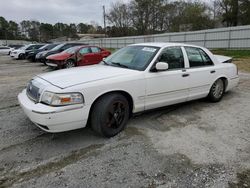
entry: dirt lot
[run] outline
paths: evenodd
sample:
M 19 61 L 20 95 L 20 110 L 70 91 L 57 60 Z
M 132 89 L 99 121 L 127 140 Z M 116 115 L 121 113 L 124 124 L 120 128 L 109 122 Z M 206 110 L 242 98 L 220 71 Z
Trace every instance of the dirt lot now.
M 39 73 L 51 71 L 39 63 L 12 60 L 6 56 L 1 56 L 0 61 L 0 187 L 94 187 L 182 187 L 250 187 L 250 73 L 240 73 L 241 80 L 238 88 L 226 94 L 223 100 L 219 103 L 213 104 L 203 100 L 195 101 L 170 107 L 141 115 L 133 118 L 124 132 L 113 138 L 107 139 L 96 136 L 89 128 L 56 134 L 45 133 L 37 128 L 29 121 L 20 108 L 17 101 L 17 95 L 25 86 L 28 80 Z

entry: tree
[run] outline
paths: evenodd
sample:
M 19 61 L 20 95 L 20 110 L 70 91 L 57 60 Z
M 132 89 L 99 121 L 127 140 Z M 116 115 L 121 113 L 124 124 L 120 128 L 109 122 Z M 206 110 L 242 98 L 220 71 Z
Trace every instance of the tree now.
M 129 35 L 129 27 L 131 27 L 132 21 L 131 13 L 130 11 L 130 7 L 126 4 L 119 2 L 118 3 L 112 4 L 110 12 L 106 15 L 107 19 L 109 22 L 111 24 L 116 27 L 117 31 L 118 32 L 119 32 L 121 36 L 124 36 Z
M 219 2 L 221 8 L 222 14 L 222 22 L 226 24 L 227 27 L 232 26 L 237 26 L 238 24 L 239 8 L 239 0 L 221 0 L 217 1 Z
M 46 41 L 50 41 L 49 40 L 54 38 L 53 31 L 53 26 L 51 24 L 45 23 L 41 23 L 40 27 L 40 31 L 41 41 L 48 42 Z
M 79 23 L 77 26 L 77 32 L 80 33 L 84 34 L 88 32 L 89 26 L 88 25 L 83 23 Z
M 172 24 L 171 29 L 173 31 L 191 31 L 205 29 L 213 28 L 214 26 L 214 22 L 210 13 L 209 8 L 205 3 L 202 3 L 197 1 L 195 2 L 182 2 L 175 6 L 175 10 L 178 14 L 174 17 L 171 24 Z
M 250 23 L 250 1 L 248 0 L 240 0 L 239 11 L 240 9 L 239 16 L 239 22 L 243 25 L 249 25 Z
M 20 29 L 17 23 L 13 21 L 9 21 L 8 27 L 8 31 L 9 35 L 8 34 L 8 39 L 19 39 L 20 37 Z
M 7 34 L 9 25 L 7 19 L 6 21 L 4 17 L 0 17 L 0 39 L 7 39 Z

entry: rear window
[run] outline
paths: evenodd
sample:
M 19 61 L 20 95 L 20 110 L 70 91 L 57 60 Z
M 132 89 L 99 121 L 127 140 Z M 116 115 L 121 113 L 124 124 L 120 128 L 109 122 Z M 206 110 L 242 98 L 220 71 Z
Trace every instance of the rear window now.
M 191 67 L 196 67 L 209 66 L 213 65 L 213 63 L 209 56 L 205 53 L 202 49 L 193 47 L 185 47 L 185 49 L 187 53 L 188 58 L 190 66 Z

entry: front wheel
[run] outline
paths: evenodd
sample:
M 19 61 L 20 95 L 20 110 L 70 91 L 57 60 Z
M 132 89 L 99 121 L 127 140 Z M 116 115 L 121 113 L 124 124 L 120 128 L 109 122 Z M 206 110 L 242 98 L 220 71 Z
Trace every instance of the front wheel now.
M 18 57 L 18 59 L 22 60 L 25 59 L 25 55 L 24 54 L 20 54 Z
M 67 60 L 66 65 L 65 63 L 65 68 L 71 68 L 76 66 L 74 61 L 72 60 Z
M 209 93 L 208 97 L 211 102 L 219 102 L 222 98 L 224 94 L 225 89 L 225 85 L 222 79 L 219 79 L 215 81 L 212 86 Z
M 127 122 L 129 118 L 129 105 L 127 100 L 123 95 L 116 93 L 112 93 L 114 94 L 109 94 L 104 96 L 97 101 L 94 106 L 91 115 L 91 126 L 94 131 L 106 137 L 112 137 L 116 135 L 123 130 L 126 126 Z

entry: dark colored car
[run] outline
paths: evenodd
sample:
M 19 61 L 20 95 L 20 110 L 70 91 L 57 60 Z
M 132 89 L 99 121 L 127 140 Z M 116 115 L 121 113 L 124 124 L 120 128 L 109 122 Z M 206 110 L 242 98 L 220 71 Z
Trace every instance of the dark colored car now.
M 26 58 L 29 52 L 31 52 L 40 48 L 44 46 L 46 44 L 35 44 L 33 45 L 32 45 L 30 49 L 26 49 L 25 51 L 25 55 L 24 58 Z
M 84 66 L 89 65 L 96 64 L 100 63 L 103 59 L 107 57 L 112 53 L 109 51 L 96 46 L 77 46 L 68 49 L 60 53 L 48 56 L 46 64 L 49 66 L 59 68 L 59 69 L 64 68 L 69 68 L 77 66 Z
M 48 56 L 62 52 L 65 50 L 75 46 L 86 45 L 82 43 L 63 43 L 59 45 L 58 45 L 49 51 L 45 53 L 43 53 L 39 60 L 45 64 L 46 64 L 46 59 Z
M 34 62 L 36 61 L 36 56 L 39 52 L 48 51 L 52 49 L 58 45 L 59 44 L 47 44 L 38 49 L 36 49 L 27 53 L 26 58 L 27 59 Z

